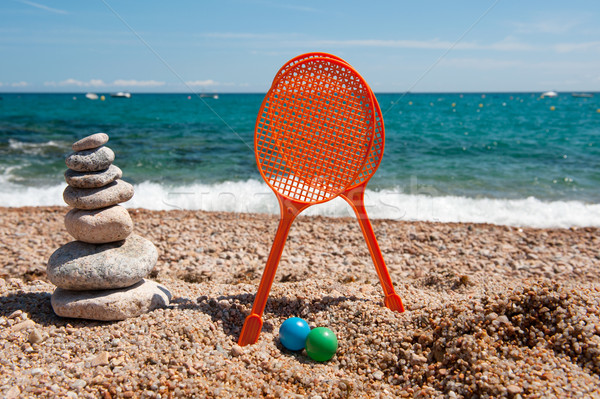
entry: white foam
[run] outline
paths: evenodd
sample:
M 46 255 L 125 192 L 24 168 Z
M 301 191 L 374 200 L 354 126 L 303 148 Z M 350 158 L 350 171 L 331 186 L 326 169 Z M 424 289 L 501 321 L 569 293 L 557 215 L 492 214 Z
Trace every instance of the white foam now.
M 489 223 L 501 225 L 538 227 L 578 227 L 591 226 L 600 227 L 600 204 L 589 204 L 578 201 L 542 201 L 532 197 L 524 199 L 479 199 L 451 196 L 436 196 L 405 194 L 399 189 L 376 191 L 366 190 L 365 205 L 369 216 L 374 219 L 385 219 L 419 221 Z M 157 210 L 178 209 L 279 214 L 279 206 L 275 196 L 267 185 L 256 180 L 214 184 L 192 184 L 184 186 L 171 186 L 147 182 L 135 185 L 135 197 L 124 205 L 129 208 L 143 208 Z M 4 181 L 0 188 L 0 207 L 64 205 L 62 194 L 66 184 L 44 187 L 25 187 Z M 310 207 L 302 214 L 344 217 L 355 215 L 349 205 L 339 197 L 326 203 Z
M 25 154 L 32 155 L 38 155 L 42 154 L 45 149 L 50 148 L 61 148 L 65 147 L 63 143 L 56 142 L 51 140 L 51 141 L 39 143 L 22 142 L 14 139 L 8 139 L 10 149 L 19 151 Z

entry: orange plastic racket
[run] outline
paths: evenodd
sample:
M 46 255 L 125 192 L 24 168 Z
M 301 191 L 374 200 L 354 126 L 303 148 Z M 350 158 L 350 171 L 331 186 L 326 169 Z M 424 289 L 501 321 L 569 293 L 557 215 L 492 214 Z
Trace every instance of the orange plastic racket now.
M 373 176 L 380 164 L 383 154 L 385 141 L 383 120 L 378 102 L 375 99 L 374 104 L 376 111 L 376 130 L 374 139 L 368 159 L 357 178 L 341 195 L 353 208 L 366 241 L 379 278 L 381 284 L 384 292 L 384 305 L 393 311 L 404 312 L 404 307 L 401 299 L 395 292 L 391 278 L 376 238 L 364 204 L 364 195 L 368 181 Z
M 380 165 L 384 150 L 385 136 L 384 123 L 379 105 L 371 90 L 373 104 L 375 108 L 376 122 L 375 126 L 376 130 L 373 142 L 368 158 L 356 179 L 341 195 L 352 207 L 357 217 L 384 292 L 384 305 L 393 311 L 404 312 L 404 307 L 400 297 L 395 292 L 393 284 L 364 205 L 364 194 L 368 182 Z M 290 68 L 297 63 L 310 58 L 320 57 L 334 59 L 349 65 L 346 61 L 336 56 L 326 53 L 314 52 L 297 56 L 286 63 L 276 74 L 273 84 Z
M 345 63 L 329 58 L 316 57 L 299 62 L 287 69 L 270 89 L 262 103 L 255 127 L 255 154 L 259 170 L 266 183 L 273 189 L 280 205 L 281 218 L 250 315 L 246 318 L 238 343 L 242 346 L 255 343 L 258 339 L 263 323 L 262 316 L 289 230 L 295 217 L 308 206 L 333 199 L 345 190 L 355 180 L 367 159 L 372 144 L 375 131 L 375 112 L 368 86 L 359 74 Z

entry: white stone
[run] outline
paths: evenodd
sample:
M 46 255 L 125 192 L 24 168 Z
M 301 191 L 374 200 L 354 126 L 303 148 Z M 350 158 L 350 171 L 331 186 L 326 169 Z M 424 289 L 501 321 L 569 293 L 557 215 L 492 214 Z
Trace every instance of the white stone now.
M 65 317 L 109 321 L 123 320 L 143 314 L 155 309 L 168 306 L 171 298 L 170 292 L 163 286 L 145 279 L 131 287 L 121 289 L 92 291 L 73 291 L 57 288 L 51 296 L 51 303 L 54 310 L 57 315 Z
M 122 240 L 128 237 L 131 233 L 133 229 L 133 223 L 127 209 L 119 205 L 115 205 L 105 208 L 90 210 L 71 209 L 65 216 L 65 226 L 68 232 L 76 239 L 84 242 L 97 244 L 106 243 Z

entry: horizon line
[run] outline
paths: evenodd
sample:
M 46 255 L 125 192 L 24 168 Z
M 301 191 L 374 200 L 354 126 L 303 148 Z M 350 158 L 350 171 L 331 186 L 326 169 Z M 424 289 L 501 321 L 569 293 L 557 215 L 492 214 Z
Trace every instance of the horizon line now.
M 553 91 L 560 94 L 583 93 L 600 94 L 600 91 L 594 90 L 590 91 L 574 90 L 525 90 L 509 91 L 485 91 L 480 91 L 374 91 L 374 93 L 383 94 L 529 94 L 544 93 L 549 91 Z M 134 91 L 124 90 L 124 92 L 139 95 L 154 94 L 152 95 L 165 94 L 196 95 L 212 95 L 216 94 L 221 95 L 244 95 L 242 94 L 255 95 L 260 94 L 264 95 L 268 91 L 236 92 L 223 92 L 215 91 L 198 93 L 194 92 L 176 91 L 171 92 L 169 91 L 160 92 L 144 91 Z M 0 90 L 0 94 L 9 94 L 13 95 L 26 94 L 54 94 L 77 95 L 83 95 L 90 93 L 105 95 L 109 96 L 116 92 L 112 91 L 102 92 L 104 91 L 7 91 L 5 92 Z

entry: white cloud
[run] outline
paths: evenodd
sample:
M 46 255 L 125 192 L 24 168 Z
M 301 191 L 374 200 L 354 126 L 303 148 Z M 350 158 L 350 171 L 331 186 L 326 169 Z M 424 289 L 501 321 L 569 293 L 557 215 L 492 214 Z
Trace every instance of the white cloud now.
M 10 85 L 13 87 L 25 87 L 29 85 L 28 82 L 22 81 L 18 82 L 14 82 Z
M 577 26 L 581 25 L 582 21 L 578 19 L 571 19 L 547 18 L 547 19 L 530 22 L 517 22 L 513 23 L 518 33 L 533 34 L 541 33 L 542 34 L 563 34 L 568 32 Z
M 534 50 L 539 47 L 534 46 L 526 43 L 521 42 L 512 36 L 508 36 L 502 40 L 488 45 L 481 46 L 481 49 L 487 50 L 510 51 L 529 51 Z
M 219 84 L 219 83 L 211 79 L 206 79 L 208 80 L 204 80 L 188 81 L 184 83 L 187 84 L 185 85 L 194 87 L 195 86 L 215 86 Z
M 28 5 L 36 8 L 55 13 L 60 14 L 68 14 L 68 12 L 64 10 L 49 7 L 42 4 L 41 4 L 26 0 L 20 0 L 20 3 Z
M 475 42 L 458 42 L 458 43 L 436 39 L 424 40 L 392 40 L 370 39 L 348 40 L 323 40 L 311 42 L 314 46 L 335 46 L 358 47 L 379 47 L 436 50 L 445 50 L 449 48 L 460 50 L 487 50 L 510 51 L 520 51 L 531 50 L 535 48 L 534 46 L 524 43 L 519 42 L 511 36 L 501 41 L 489 44 L 482 44 Z
M 228 40 L 265 40 L 278 41 L 282 45 L 286 46 L 293 45 L 300 45 L 303 47 L 330 47 L 334 46 L 345 47 L 367 47 L 390 48 L 418 49 L 427 50 L 446 50 L 450 48 L 461 50 L 484 50 L 507 51 L 528 51 L 540 48 L 531 44 L 521 42 L 511 35 L 497 42 L 489 43 L 481 43 L 477 41 L 461 41 L 457 42 L 436 38 L 420 40 L 402 39 L 351 39 L 347 40 L 325 39 L 309 40 L 300 38 L 298 34 L 294 33 L 280 34 L 261 34 L 241 32 L 208 32 L 200 35 L 203 37 Z M 261 50 L 261 53 L 272 55 L 278 55 L 282 52 L 271 52 L 267 53 Z M 253 53 L 258 53 L 255 49 Z
M 263 1 L 257 3 L 262 4 L 267 6 L 270 8 L 274 8 L 272 7 L 278 8 L 295 11 L 308 12 L 313 13 L 319 11 L 316 9 L 311 7 L 286 4 L 282 4 L 281 2 L 267 2 Z
M 58 82 L 50 81 L 44 83 L 44 86 L 55 87 L 71 86 L 82 87 L 97 87 L 95 88 L 112 86 L 119 87 L 153 87 L 164 86 L 165 82 L 153 80 L 147 80 L 143 81 L 139 80 L 132 80 L 118 79 L 110 83 L 106 83 L 101 79 L 91 79 L 88 81 L 83 81 L 71 78 Z
M 562 53 L 577 51 L 595 51 L 600 50 L 600 41 L 596 41 L 594 42 L 570 43 L 559 43 L 554 46 L 554 48 L 557 52 Z
M 384 47 L 430 49 L 445 49 L 451 46 L 453 42 L 441 41 L 437 39 L 427 40 L 423 41 L 419 40 L 392 40 L 370 39 L 357 39 L 355 40 L 321 40 L 313 42 L 315 45 L 326 46 L 337 46 L 360 47 Z M 475 45 L 467 43 L 461 43 L 461 46 L 471 48 Z
M 478 69 L 486 70 L 495 69 L 501 69 L 519 67 L 525 66 L 524 62 L 517 60 L 494 59 L 490 58 L 445 58 L 440 63 L 440 65 L 447 67 Z
M 282 36 L 278 34 L 262 34 L 239 32 L 210 32 L 199 35 L 203 37 L 221 39 L 276 39 Z
M 92 79 L 86 82 L 78 80 L 71 78 L 58 82 L 51 81 L 49 82 L 44 82 L 44 86 L 49 86 L 53 87 L 60 86 L 67 86 L 88 87 L 102 87 L 106 86 L 103 80 L 99 79 Z
M 164 86 L 165 82 L 162 81 L 150 80 L 141 81 L 137 80 L 130 80 L 118 79 L 113 82 L 112 85 L 115 86 L 138 87 L 155 87 Z
M 533 71 L 539 73 L 543 72 L 556 74 L 571 75 L 576 74 L 579 76 L 583 76 L 590 71 L 595 71 L 600 70 L 600 62 L 592 63 L 582 63 L 575 61 L 565 61 L 557 60 L 552 62 L 548 62 L 543 60 L 539 61 L 512 60 L 497 58 L 471 58 L 449 57 L 444 59 L 440 62 L 440 66 L 462 69 L 483 70 L 501 70 L 513 68 L 517 68 L 521 72 L 528 72 Z M 592 77 L 597 75 L 590 75 L 590 81 Z

